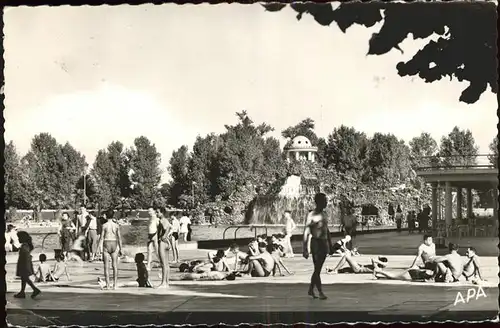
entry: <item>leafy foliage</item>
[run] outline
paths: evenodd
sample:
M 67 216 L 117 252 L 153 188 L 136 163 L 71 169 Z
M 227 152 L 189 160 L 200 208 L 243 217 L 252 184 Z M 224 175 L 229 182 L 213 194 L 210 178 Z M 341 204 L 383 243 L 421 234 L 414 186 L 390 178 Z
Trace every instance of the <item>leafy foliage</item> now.
M 409 142 L 410 148 L 410 156 L 413 168 L 416 169 L 420 167 L 426 167 L 431 166 L 438 163 L 430 157 L 436 155 L 437 155 L 439 149 L 436 141 L 432 137 L 429 133 L 423 132 L 419 136 L 415 137 Z
M 78 180 L 83 174 L 83 169 L 86 164 L 85 158 L 68 143 L 62 146 L 57 143 L 57 140 L 47 133 L 41 133 L 33 138 L 30 151 L 26 155 L 23 160 L 23 164 L 26 170 L 26 198 L 31 207 L 50 208 L 67 208 L 73 206 L 76 193 L 76 187 Z
M 403 3 L 380 2 L 343 2 L 334 10 L 331 3 L 320 4 L 316 3 L 293 3 L 289 5 L 298 13 L 298 21 L 305 14 L 310 14 L 320 25 L 327 26 L 335 22 L 344 34 L 348 28 L 356 24 L 371 27 L 383 20 L 383 24 L 380 30 L 373 34 L 369 42 L 369 55 L 383 55 L 394 49 L 400 50 L 399 46 L 411 33 L 414 39 L 424 39 L 434 34 L 440 37 L 435 41 L 431 40 L 407 62 L 399 62 L 396 66 L 399 76 L 416 76 L 430 83 L 440 80 L 444 77 L 455 78 L 460 81 L 469 81 L 470 85 L 462 92 L 459 100 L 468 104 L 476 102 L 489 85 L 492 92 L 498 93 L 497 60 L 497 11 L 495 2 L 451 2 L 431 3 L 425 2 Z M 269 11 L 279 11 L 288 5 L 273 3 L 262 5 Z
M 29 207 L 31 205 L 26 200 L 25 196 L 26 190 L 26 178 L 24 175 L 23 169 L 21 165 L 21 159 L 17 152 L 16 147 L 12 141 L 6 145 L 4 153 L 5 159 L 4 165 L 5 173 L 4 177 L 5 179 L 4 189 L 5 193 L 5 197 L 4 201 L 6 208 L 13 206 L 21 208 Z
M 410 176 L 409 149 L 402 140 L 398 140 L 394 135 L 390 134 L 375 133 L 368 145 L 366 152 L 366 157 L 364 175 L 363 179 L 365 182 L 372 183 L 381 187 L 385 188 L 399 182 L 404 181 Z
M 121 203 L 121 198 L 129 196 L 129 190 L 131 183 L 128 176 L 129 168 L 127 159 L 123 144 L 118 141 L 114 141 L 105 149 L 99 150 L 95 159 L 91 174 L 96 186 L 98 203 L 101 208 L 118 207 Z
M 461 165 L 473 165 L 477 163 L 477 158 L 474 156 L 478 154 L 478 148 L 470 130 L 462 130 L 455 126 L 454 129 L 446 136 L 442 137 L 440 148 L 440 156 L 448 156 L 442 159 L 442 164 L 446 166 Z
M 172 204 L 178 205 L 179 202 L 182 195 L 188 193 L 190 184 L 188 177 L 189 154 L 187 146 L 183 145 L 177 150 L 173 152 L 169 162 L 170 164 L 168 168 L 172 181 L 168 186 L 169 190 L 169 203 Z
M 364 133 L 356 131 L 354 128 L 350 128 L 342 125 L 338 128 L 335 128 L 332 133 L 328 137 L 328 147 L 326 161 L 326 166 L 334 168 L 338 172 L 345 173 L 349 171 L 353 173 L 362 173 L 368 145 L 368 138 Z
M 492 155 L 489 158 L 490 163 L 494 165 L 496 167 L 498 167 L 498 136 L 496 136 L 492 141 L 489 146 L 490 151 Z
M 127 152 L 127 160 L 131 174 L 130 178 L 133 188 L 130 196 L 134 207 L 146 208 L 152 206 L 161 201 L 158 187 L 160 183 L 162 172 L 160 168 L 161 155 L 157 150 L 155 145 L 151 143 L 148 138 L 142 136 L 134 139 L 134 147 Z M 126 191 L 126 185 L 122 185 L 122 191 Z M 122 171 L 122 177 L 124 178 L 124 171 Z

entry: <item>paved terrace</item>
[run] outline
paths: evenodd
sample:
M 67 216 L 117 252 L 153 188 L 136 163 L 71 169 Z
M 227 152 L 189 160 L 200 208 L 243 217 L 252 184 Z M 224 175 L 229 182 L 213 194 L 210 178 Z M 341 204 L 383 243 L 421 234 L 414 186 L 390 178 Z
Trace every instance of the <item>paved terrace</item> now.
M 323 275 L 324 290 L 329 297 L 327 301 L 313 300 L 306 295 L 312 267 L 312 261 L 297 257 L 284 261 L 296 275 L 284 277 L 238 279 L 234 281 L 175 281 L 180 275 L 172 269 L 171 288 L 163 290 L 154 289 L 122 288 L 115 291 L 101 291 L 96 283 L 97 277 L 102 277 L 102 263 L 88 263 L 82 268 L 71 262 L 71 280 L 39 285 L 43 292 L 37 300 L 26 299 L 22 300 L 14 299 L 13 294 L 18 291 L 20 283 L 15 277 L 15 258 L 7 256 L 7 321 L 14 325 L 49 325 L 172 324 L 221 323 L 236 324 L 244 322 L 259 323 L 394 321 L 486 320 L 494 318 L 498 313 L 498 264 L 496 256 L 482 256 L 481 261 L 487 281 L 482 286 L 486 297 L 472 298 L 465 304 L 453 305 L 459 291 L 465 299 L 469 288 L 477 290 L 477 286 L 464 282 L 454 284 L 432 283 L 411 283 L 383 280 L 374 280 L 370 274 L 357 275 L 351 274 Z M 421 236 L 393 233 L 361 236 L 357 240 L 364 254 L 385 255 L 389 257 L 391 271 L 396 272 L 411 265 L 413 248 L 409 247 L 396 247 L 403 242 L 417 246 Z M 130 263 L 121 263 L 119 282 L 133 281 L 136 277 L 135 266 Z M 487 250 L 496 247 L 497 240 L 483 238 L 472 242 L 477 248 Z M 183 251 L 182 259 L 206 258 L 206 250 Z M 369 263 L 370 255 L 357 256 L 358 263 Z M 153 284 L 159 284 L 158 269 L 154 269 L 152 275 Z M 326 266 L 336 265 L 338 258 L 327 258 Z

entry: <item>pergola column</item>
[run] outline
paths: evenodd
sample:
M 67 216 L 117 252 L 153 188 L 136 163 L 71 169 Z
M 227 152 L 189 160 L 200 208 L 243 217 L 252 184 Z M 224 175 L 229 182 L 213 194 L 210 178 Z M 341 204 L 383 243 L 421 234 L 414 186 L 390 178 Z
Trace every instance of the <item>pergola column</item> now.
M 299 156 L 300 156 L 298 151 L 295 152 L 295 157 L 297 161 L 299 160 Z
M 446 180 L 445 187 L 445 217 L 446 227 L 451 226 L 452 222 L 452 193 L 451 182 L 447 181 Z
M 499 205 L 498 200 L 499 193 L 498 190 L 498 186 L 494 186 L 493 191 L 492 189 L 493 195 L 493 208 L 494 214 L 493 218 L 496 225 L 495 229 L 496 228 L 497 230 L 498 224 L 498 209 Z
M 315 153 L 313 152 L 311 152 L 311 161 L 314 162 L 315 160 Z
M 472 190 L 471 188 L 467 188 L 467 219 L 469 219 L 473 218 L 473 205 Z
M 307 160 L 310 161 L 311 161 L 311 156 L 312 152 L 308 151 L 307 154 Z
M 457 219 L 460 220 L 462 219 L 462 205 L 463 201 L 462 196 L 462 188 L 460 187 L 458 188 L 457 189 Z
M 436 182 L 435 182 L 433 183 L 432 184 L 432 217 L 433 237 L 437 237 L 437 228 L 438 208 L 438 195 L 437 190 L 438 186 Z

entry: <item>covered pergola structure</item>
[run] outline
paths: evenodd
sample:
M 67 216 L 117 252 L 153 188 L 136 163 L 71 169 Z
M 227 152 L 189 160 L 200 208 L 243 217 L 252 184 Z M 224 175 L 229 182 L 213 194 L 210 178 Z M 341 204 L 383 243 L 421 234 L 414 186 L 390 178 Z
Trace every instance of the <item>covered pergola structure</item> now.
M 434 165 L 420 168 L 416 171 L 417 176 L 421 177 L 432 186 L 432 218 L 433 236 L 437 235 L 440 226 L 442 225 L 447 236 L 454 225 L 454 221 L 461 221 L 466 219 L 469 230 L 475 228 L 470 226 L 475 223 L 473 209 L 473 190 L 480 192 L 491 192 L 493 196 L 493 208 L 492 227 L 498 232 L 498 169 L 492 164 L 447 165 L 434 164 Z M 441 207 L 439 203 L 443 190 L 444 192 L 444 220 L 438 222 L 438 216 Z M 464 204 L 463 193 L 464 189 L 466 192 L 466 218 L 463 217 L 462 209 Z M 453 192 L 456 192 L 456 217 L 453 216 Z M 474 157 L 486 157 L 491 158 L 492 155 L 478 155 Z M 433 162 L 442 163 L 442 157 L 440 161 L 433 157 Z

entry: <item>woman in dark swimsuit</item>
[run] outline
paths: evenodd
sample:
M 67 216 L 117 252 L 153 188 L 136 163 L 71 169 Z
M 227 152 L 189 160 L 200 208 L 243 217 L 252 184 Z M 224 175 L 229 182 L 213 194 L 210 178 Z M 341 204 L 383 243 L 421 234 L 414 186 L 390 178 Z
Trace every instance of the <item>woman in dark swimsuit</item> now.
M 332 243 L 328 226 L 327 215 L 324 211 L 327 205 L 327 199 L 326 195 L 322 193 L 317 193 L 314 198 L 316 206 L 315 210 L 310 212 L 307 217 L 305 226 L 303 242 L 303 255 L 306 260 L 311 252 L 314 265 L 314 271 L 312 275 L 308 294 L 314 298 L 317 298 L 313 291 L 315 286 L 318 290 L 320 299 L 328 299 L 323 293 L 320 275 L 323 265 L 328 254 L 332 254 Z
M 164 210 L 160 211 L 157 211 L 158 223 L 157 231 L 158 245 L 158 254 L 162 268 L 161 281 L 160 285 L 156 288 L 167 288 L 169 285 L 169 269 L 170 271 L 169 262 L 169 251 L 171 248 L 170 239 L 170 235 L 172 227 L 170 223 L 166 217 L 168 213 Z

